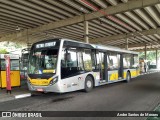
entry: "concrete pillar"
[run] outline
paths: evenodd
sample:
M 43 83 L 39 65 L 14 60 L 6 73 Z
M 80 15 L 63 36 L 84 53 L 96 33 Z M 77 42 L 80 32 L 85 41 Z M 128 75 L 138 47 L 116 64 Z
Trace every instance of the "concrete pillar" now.
M 126 38 L 126 50 L 128 50 L 128 38 Z
M 84 21 L 84 41 L 87 43 L 89 43 L 89 35 L 88 37 L 89 33 L 88 26 L 88 21 Z
M 158 68 L 158 50 L 156 48 L 156 68 Z
M 145 54 L 145 58 L 143 59 L 147 60 L 147 45 L 145 43 L 145 52 L 144 50 Z

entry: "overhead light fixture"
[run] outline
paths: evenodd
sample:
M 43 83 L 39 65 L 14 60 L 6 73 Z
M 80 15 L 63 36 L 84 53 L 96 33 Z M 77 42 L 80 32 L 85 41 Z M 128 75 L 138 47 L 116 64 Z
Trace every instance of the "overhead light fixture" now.
M 20 31 L 22 29 L 18 26 L 16 26 L 16 31 Z

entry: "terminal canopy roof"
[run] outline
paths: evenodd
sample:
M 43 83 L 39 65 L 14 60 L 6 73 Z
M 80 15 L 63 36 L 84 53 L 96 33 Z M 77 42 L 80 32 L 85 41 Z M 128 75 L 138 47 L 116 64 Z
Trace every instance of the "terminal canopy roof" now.
M 46 39 L 58 37 L 73 39 L 80 41 L 84 41 L 84 21 L 89 21 L 89 39 L 90 43 L 94 43 L 98 44 L 118 46 L 119 47 L 124 48 L 126 44 L 126 39 L 128 39 L 128 44 L 130 49 L 134 50 L 143 49 L 146 44 L 147 48 L 151 48 L 155 49 L 159 48 L 160 34 L 160 0 L 0 0 L 0 41 L 10 41 L 22 43 L 32 43 Z

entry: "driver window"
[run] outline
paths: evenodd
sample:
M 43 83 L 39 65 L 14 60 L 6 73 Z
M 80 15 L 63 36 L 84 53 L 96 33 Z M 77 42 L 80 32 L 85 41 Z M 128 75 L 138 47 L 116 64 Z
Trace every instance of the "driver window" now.
M 83 54 L 82 51 L 84 51 L 80 48 L 75 48 L 72 47 L 68 48 L 63 48 L 62 52 L 61 63 L 61 77 L 62 79 L 65 78 L 77 75 L 80 74 L 78 73 L 84 70 L 83 58 Z

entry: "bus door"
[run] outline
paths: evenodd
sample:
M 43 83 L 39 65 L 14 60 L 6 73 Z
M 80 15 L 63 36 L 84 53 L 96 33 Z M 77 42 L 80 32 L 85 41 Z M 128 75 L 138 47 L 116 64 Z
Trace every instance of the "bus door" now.
M 107 54 L 107 64 L 108 78 L 109 83 L 110 82 L 118 80 L 121 75 L 121 74 L 120 70 L 121 72 L 120 64 L 120 54 L 113 52 L 108 51 Z
M 138 55 L 134 55 L 134 63 L 133 67 L 137 68 L 136 69 L 136 75 L 137 77 L 140 73 L 139 64 L 139 60 Z
M 123 79 L 123 54 L 118 54 L 118 59 L 120 63 L 119 69 L 117 70 L 119 70 L 118 73 L 118 77 L 119 81 L 121 79 Z
M 96 63 L 97 61 L 96 69 L 99 70 L 100 74 L 100 80 L 105 80 L 106 82 L 106 77 L 105 72 L 106 74 L 105 69 L 105 65 L 106 67 L 105 60 L 105 53 L 103 52 L 97 51 L 96 54 Z

